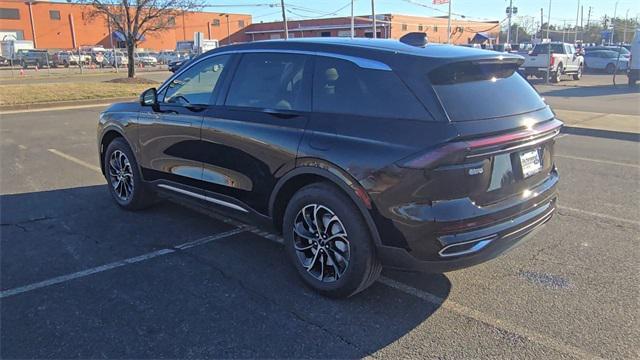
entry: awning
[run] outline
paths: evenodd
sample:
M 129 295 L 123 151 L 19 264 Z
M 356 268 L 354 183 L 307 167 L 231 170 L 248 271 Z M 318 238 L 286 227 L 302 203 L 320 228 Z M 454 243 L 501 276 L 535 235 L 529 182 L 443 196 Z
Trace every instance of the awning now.
M 114 31 L 112 34 L 113 37 L 118 41 L 125 41 L 126 39 L 123 33 L 119 31 Z M 138 36 L 138 41 L 143 41 L 145 40 L 144 36 Z
M 484 32 L 477 32 L 471 41 L 471 43 L 482 43 L 488 41 L 494 40 L 495 39 L 491 38 L 489 34 Z

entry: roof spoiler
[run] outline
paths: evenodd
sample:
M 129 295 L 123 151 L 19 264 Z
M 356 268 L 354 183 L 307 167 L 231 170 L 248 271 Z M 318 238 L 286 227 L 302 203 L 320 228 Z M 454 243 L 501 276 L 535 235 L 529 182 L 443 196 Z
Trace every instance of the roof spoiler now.
M 417 47 L 425 47 L 428 43 L 428 37 L 426 33 L 424 32 L 411 32 L 406 34 L 399 39 L 399 41 L 408 45 L 414 46 Z

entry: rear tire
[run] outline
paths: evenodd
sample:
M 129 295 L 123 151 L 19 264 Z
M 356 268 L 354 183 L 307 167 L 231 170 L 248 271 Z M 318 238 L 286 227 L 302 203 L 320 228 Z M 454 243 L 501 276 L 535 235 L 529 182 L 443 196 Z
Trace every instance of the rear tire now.
M 605 71 L 609 74 L 613 74 L 616 70 L 616 66 L 612 63 L 606 65 Z
M 557 67 L 555 72 L 553 72 L 550 80 L 554 83 L 558 83 L 561 81 L 561 77 L 562 73 L 561 72 L 561 68 L 562 64 L 559 64 Z
M 104 170 L 108 188 L 115 202 L 121 207 L 128 210 L 139 210 L 151 206 L 155 201 L 155 194 L 148 184 L 143 182 L 137 162 L 134 155 L 126 141 L 122 138 L 115 138 L 108 146 L 104 154 Z
M 285 251 L 302 279 L 307 285 L 322 295 L 335 298 L 349 297 L 367 288 L 379 277 L 382 267 L 375 253 L 375 247 L 369 230 L 359 210 L 350 198 L 335 187 L 327 183 L 317 183 L 306 186 L 295 193 L 286 208 L 283 220 L 283 236 L 285 240 Z

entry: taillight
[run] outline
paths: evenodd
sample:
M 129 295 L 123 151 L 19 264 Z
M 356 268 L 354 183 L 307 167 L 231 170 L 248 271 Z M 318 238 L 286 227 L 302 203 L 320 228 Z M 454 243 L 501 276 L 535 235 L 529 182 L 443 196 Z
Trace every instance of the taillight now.
M 552 66 L 553 66 L 555 62 L 555 58 L 551 55 L 550 56 L 550 60 L 549 65 Z
M 426 169 L 438 167 L 438 165 L 459 163 L 465 159 L 470 152 L 475 154 L 469 156 L 477 156 L 475 153 L 478 149 L 498 147 L 506 144 L 520 142 L 534 139 L 538 139 L 545 134 L 558 133 L 560 128 L 564 124 L 560 121 L 555 119 L 550 121 L 530 127 L 524 130 L 498 135 L 475 139 L 447 143 L 434 149 L 410 157 L 399 162 L 397 166 L 415 169 Z

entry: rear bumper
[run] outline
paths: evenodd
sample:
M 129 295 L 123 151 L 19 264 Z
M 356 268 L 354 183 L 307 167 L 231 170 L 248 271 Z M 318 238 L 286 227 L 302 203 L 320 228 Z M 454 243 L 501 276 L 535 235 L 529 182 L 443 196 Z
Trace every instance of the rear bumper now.
M 490 260 L 522 243 L 533 235 L 547 222 L 551 219 L 556 209 L 556 198 L 555 193 L 549 200 L 522 214 L 494 225 L 468 232 L 439 237 L 440 242 L 449 243 L 438 252 L 440 259 L 428 260 L 419 259 L 406 249 L 396 247 L 378 246 L 378 255 L 385 267 L 406 270 L 411 270 L 432 273 L 440 273 L 468 267 Z M 453 250 L 447 253 L 452 256 L 443 257 L 447 250 Z M 457 245 L 461 248 L 456 250 Z

